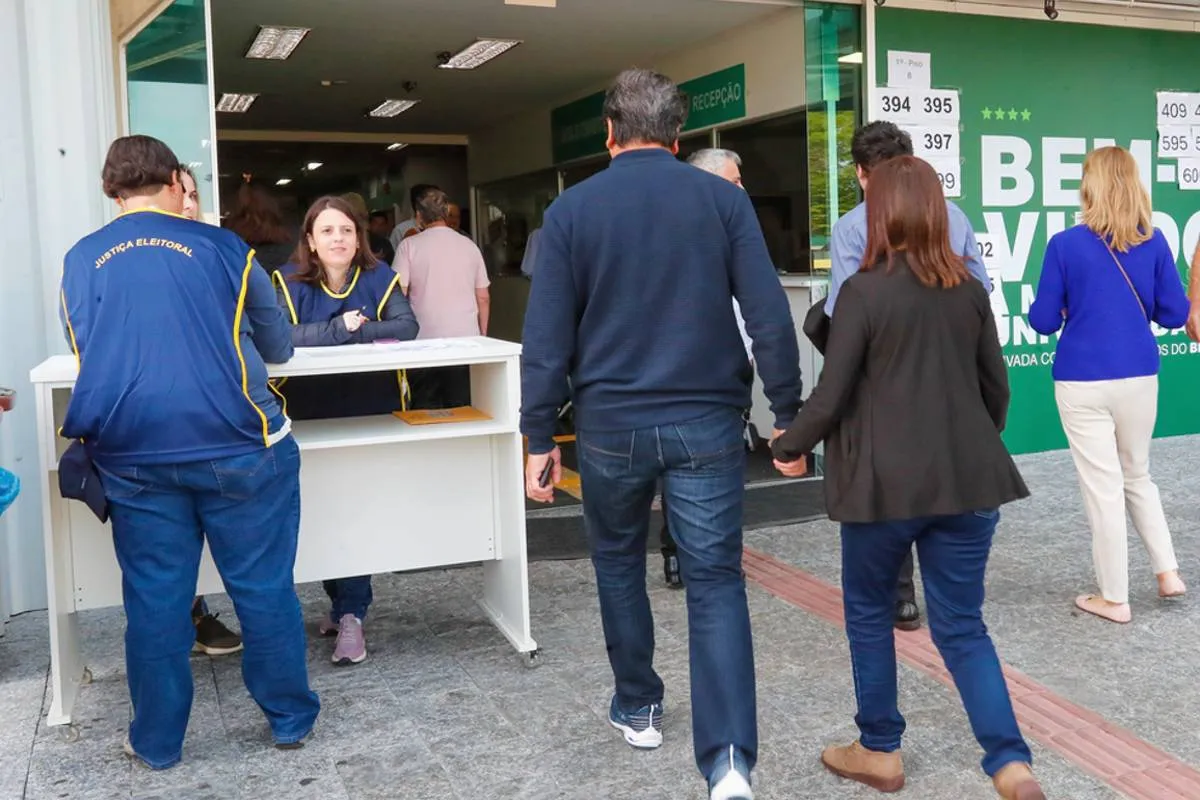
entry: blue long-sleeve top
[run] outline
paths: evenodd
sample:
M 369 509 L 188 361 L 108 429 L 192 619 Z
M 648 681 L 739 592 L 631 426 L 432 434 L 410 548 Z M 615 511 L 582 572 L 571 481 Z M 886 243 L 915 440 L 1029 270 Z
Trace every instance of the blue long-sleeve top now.
M 1103 240 L 1092 229 L 1080 224 L 1056 235 L 1048 243 L 1035 300 L 1028 313 L 1029 324 L 1042 335 L 1060 333 L 1053 368 L 1053 379 L 1063 381 L 1097 381 L 1156 375 L 1160 364 L 1159 348 L 1149 324 L 1150 320 L 1169 330 L 1184 326 L 1188 316 L 1189 302 L 1171 250 L 1162 232 L 1156 229 L 1152 238 L 1124 252 L 1113 250 L 1133 285 L 1132 290 Z
M 528 437 L 531 454 L 550 451 L 558 410 L 571 393 L 579 431 L 623 431 L 687 421 L 724 407 L 742 410 L 750 405 L 752 372 L 734 313 L 733 299 L 738 300 L 777 428 L 787 428 L 800 406 L 800 374 L 796 331 L 785 294 L 773 266 L 751 201 L 743 190 L 728 181 L 681 162 L 663 148 L 630 151 L 617 156 L 608 169 L 565 192 L 545 213 L 524 326 L 522 368 L 522 430 Z
M 272 445 L 290 432 L 290 423 L 267 385 L 266 363 L 284 363 L 292 357 L 291 326 L 277 303 L 267 272 L 255 266 L 254 251 L 232 232 L 151 208 L 127 212 L 75 245 L 65 256 L 60 298 L 62 325 L 81 367 L 63 425 L 63 436 L 87 441 L 96 460 L 114 464 L 154 464 L 191 462 L 242 455 Z

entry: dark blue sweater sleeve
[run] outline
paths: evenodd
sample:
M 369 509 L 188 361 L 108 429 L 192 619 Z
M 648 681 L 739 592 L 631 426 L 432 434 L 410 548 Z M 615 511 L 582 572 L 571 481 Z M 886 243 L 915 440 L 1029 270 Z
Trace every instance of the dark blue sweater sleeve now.
M 568 371 L 575 353 L 577 330 L 577 298 L 570 259 L 569 236 L 560 206 L 548 212 L 540 236 L 536 270 L 533 275 L 523 329 L 521 430 L 528 438 L 529 453 L 536 454 L 549 452 L 554 446 L 553 438 L 558 411 L 568 398 Z
M 265 363 L 283 364 L 290 360 L 294 351 L 291 335 L 291 325 L 279 304 L 270 277 L 256 262 L 248 274 L 244 310 L 245 317 L 250 322 L 250 337 Z
M 796 328 L 785 293 L 772 262 L 753 206 L 745 192 L 737 192 L 727 219 L 731 258 L 730 270 L 732 291 L 740 306 L 752 344 L 756 366 L 763 382 L 764 390 L 775 418 L 775 428 L 782 430 L 790 425 L 800 406 L 800 396 L 802 386 Z
M 1163 328 L 1172 329 L 1180 328 L 1186 323 L 1189 312 L 1189 301 L 1175 262 L 1175 258 L 1162 233 L 1156 230 L 1154 240 L 1157 252 L 1155 268 L 1155 290 L 1153 320 Z
M 1056 333 L 1062 326 L 1064 321 L 1063 312 L 1067 307 L 1067 295 L 1064 271 L 1059 252 L 1057 236 L 1051 238 L 1047 245 L 1035 299 L 1028 312 L 1029 323 L 1039 334 L 1048 335 Z

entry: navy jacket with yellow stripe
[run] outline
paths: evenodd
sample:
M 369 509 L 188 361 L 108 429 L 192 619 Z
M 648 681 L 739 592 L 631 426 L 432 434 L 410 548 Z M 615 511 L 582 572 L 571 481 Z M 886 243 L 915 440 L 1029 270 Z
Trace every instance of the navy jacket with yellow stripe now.
M 62 430 L 64 437 L 84 439 L 96 461 L 118 465 L 181 463 L 242 455 L 272 445 L 291 430 L 277 397 L 268 390 L 266 363 L 284 363 L 292 357 L 291 325 L 277 302 L 269 275 L 254 263 L 254 251 L 232 232 L 154 209 L 127 212 L 74 246 L 65 257 L 61 299 L 64 328 L 81 366 Z

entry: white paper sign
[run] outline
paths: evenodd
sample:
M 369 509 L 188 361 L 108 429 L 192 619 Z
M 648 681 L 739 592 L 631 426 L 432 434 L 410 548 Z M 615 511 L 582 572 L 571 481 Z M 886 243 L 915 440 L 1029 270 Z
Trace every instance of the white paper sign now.
M 888 51 L 888 77 L 887 82 L 889 87 L 906 87 L 922 89 L 929 89 L 931 85 L 931 55 L 927 53 L 900 51 Z
M 1160 126 L 1158 130 L 1158 158 L 1179 158 L 1197 155 L 1196 142 L 1192 128 L 1188 126 Z
M 1157 104 L 1157 124 L 1160 128 L 1164 126 L 1195 124 L 1200 124 L 1200 93 L 1184 92 L 1158 92 L 1156 96 Z
M 915 155 L 924 159 L 949 158 L 958 159 L 960 155 L 960 132 L 957 125 L 949 126 L 930 126 L 908 125 L 903 128 L 911 137 Z
M 945 197 L 961 197 L 961 164 L 958 157 L 924 158 L 936 170 Z
M 910 124 L 935 126 L 958 125 L 960 117 L 959 93 L 955 90 L 877 87 L 872 91 L 871 104 L 871 119 L 890 121 L 900 125 Z
M 1178 172 L 1179 188 L 1182 190 L 1187 190 L 1191 191 L 1200 190 L 1200 158 L 1191 158 L 1187 159 L 1181 159 L 1178 163 Z

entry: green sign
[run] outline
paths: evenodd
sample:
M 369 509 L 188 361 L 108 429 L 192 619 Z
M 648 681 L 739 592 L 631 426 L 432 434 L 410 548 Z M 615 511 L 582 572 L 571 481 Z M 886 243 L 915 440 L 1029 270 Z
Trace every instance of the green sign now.
M 687 99 L 690 113 L 682 131 L 695 130 L 738 119 L 746 116 L 744 64 L 740 64 L 683 83 L 678 86 Z M 606 130 L 602 117 L 605 92 L 599 92 L 553 110 L 551 116 L 553 157 L 556 164 L 605 152 Z
M 1157 90 L 1200 91 L 1200 35 L 1183 33 L 882 8 L 877 11 L 877 85 L 885 85 L 888 50 L 930 54 L 933 87 L 960 91 L 961 197 L 956 200 L 972 221 L 995 284 L 993 307 L 1009 373 L 1013 398 L 1004 439 L 1015 454 L 1065 448 L 1051 374 L 1056 338 L 1040 336 L 1029 326 L 1026 315 L 1034 297 L 1048 237 L 1074 224 L 1083 157 L 1095 147 L 1118 144 L 1133 152 L 1152 197 L 1155 222 L 1173 248 L 1182 274 L 1200 236 L 1200 193 L 1180 191 L 1175 160 L 1157 158 Z M 1200 349 L 1180 331 L 1155 330 L 1162 356 L 1161 391 L 1156 436 L 1191 434 L 1200 431 L 1194 400 L 1200 390 Z

